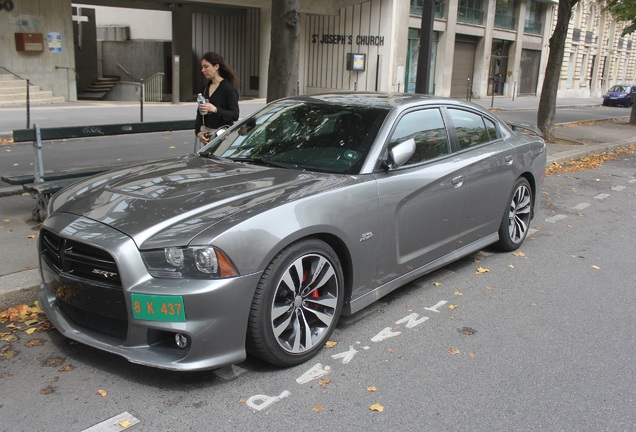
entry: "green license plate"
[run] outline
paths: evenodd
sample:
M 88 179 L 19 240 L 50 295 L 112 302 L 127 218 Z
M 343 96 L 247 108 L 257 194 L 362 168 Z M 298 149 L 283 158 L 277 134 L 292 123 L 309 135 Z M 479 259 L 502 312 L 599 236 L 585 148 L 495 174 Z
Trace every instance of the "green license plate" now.
M 133 315 L 135 319 L 146 320 L 172 322 L 185 322 L 186 318 L 182 296 L 170 296 L 156 295 L 138 294 L 132 293 L 132 300 Z

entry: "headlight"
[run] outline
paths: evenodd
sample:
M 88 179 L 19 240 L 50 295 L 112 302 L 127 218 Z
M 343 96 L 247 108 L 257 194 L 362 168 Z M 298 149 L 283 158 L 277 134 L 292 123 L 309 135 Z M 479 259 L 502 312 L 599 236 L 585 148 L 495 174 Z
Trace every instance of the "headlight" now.
M 149 272 L 153 277 L 162 278 L 195 278 L 199 279 L 212 278 L 221 278 L 237 276 L 238 272 L 228 257 L 222 252 L 211 246 L 194 246 L 196 247 L 179 248 L 175 247 L 141 252 L 145 264 Z

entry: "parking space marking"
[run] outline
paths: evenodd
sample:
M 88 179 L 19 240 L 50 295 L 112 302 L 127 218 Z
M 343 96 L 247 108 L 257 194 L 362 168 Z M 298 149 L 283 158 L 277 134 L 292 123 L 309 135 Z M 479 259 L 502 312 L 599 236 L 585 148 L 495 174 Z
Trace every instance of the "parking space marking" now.
M 417 313 L 413 313 L 395 322 L 397 324 L 401 324 L 406 323 L 405 327 L 410 329 L 428 320 L 430 318 L 428 317 L 423 317 L 419 319 L 418 318 L 419 315 Z
M 431 307 L 426 307 L 423 309 L 439 313 L 440 311 L 438 310 L 439 308 L 447 303 L 447 301 L 440 301 L 435 305 Z
M 588 203 L 587 203 L 583 202 L 585 203 L 581 203 L 571 208 L 574 210 L 582 210 L 590 206 L 592 204 Z
M 551 217 L 545 218 L 545 222 L 554 223 L 555 223 L 560 220 L 566 219 L 568 215 L 558 214 Z
M 629 183 L 636 183 L 636 179 L 632 179 L 627 182 Z
M 396 332 L 392 332 L 391 327 L 387 327 L 371 338 L 372 343 L 373 342 L 379 342 L 390 338 L 395 337 L 401 334 L 402 333 L 398 331 Z
M 602 193 L 594 197 L 594 199 L 602 200 L 607 198 L 611 196 L 611 195 L 606 193 Z
M 262 394 L 258 394 L 251 397 L 247 400 L 246 406 L 257 411 L 261 411 L 278 401 L 291 395 L 290 391 L 286 390 L 277 396 L 270 396 Z M 296 383 L 301 385 L 320 378 L 331 373 L 332 369 L 330 366 L 317 363 L 296 379 Z M 405 324 L 406 328 L 411 329 L 429 320 L 428 316 L 421 317 L 416 313 L 412 313 L 394 322 L 397 324 Z M 351 362 L 355 355 L 360 353 L 349 344 L 349 350 L 330 356 L 335 360 L 341 360 L 345 365 Z M 386 327 L 379 333 L 374 336 L 370 341 L 377 342 L 401 335 L 401 331 L 392 331 L 393 327 Z M 440 313 L 439 309 L 449 301 L 440 301 L 432 307 L 424 307 L 423 309 L 430 311 Z M 367 351 L 372 348 L 368 346 L 363 346 L 362 349 Z M 355 343 L 361 346 L 361 341 Z
M 126 429 L 133 425 L 140 423 L 140 421 L 129 413 L 128 412 L 124 412 L 82 431 L 83 432 L 104 432 L 121 431 Z
M 613 191 L 621 191 L 626 188 L 624 187 L 626 186 L 619 185 L 615 186 L 610 189 Z
M 331 369 L 331 366 L 324 366 L 324 369 L 321 363 L 318 363 L 311 368 L 311 369 L 304 373 L 295 381 L 299 384 L 304 384 L 308 382 L 322 377 L 328 374 Z
M 213 373 L 218 377 L 224 380 L 229 381 L 234 379 L 249 371 L 236 365 L 230 365 L 214 371 Z
M 358 351 L 353 348 L 353 346 L 350 346 L 348 351 L 347 351 L 337 354 L 330 356 L 334 359 L 342 359 L 342 363 L 344 364 L 348 364 L 353 358 Z
M 291 395 L 291 392 L 284 390 L 281 394 L 277 396 L 257 395 L 251 396 L 246 402 L 247 406 L 258 411 L 260 411 L 266 408 L 276 402 L 282 399 Z

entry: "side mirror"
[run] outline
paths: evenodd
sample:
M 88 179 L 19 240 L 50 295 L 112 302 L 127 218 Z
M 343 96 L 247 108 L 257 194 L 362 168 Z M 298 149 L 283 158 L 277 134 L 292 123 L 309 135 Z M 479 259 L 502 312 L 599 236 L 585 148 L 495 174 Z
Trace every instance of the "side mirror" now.
M 402 165 L 408 161 L 412 157 L 415 152 L 416 147 L 414 139 L 411 138 L 407 140 L 397 144 L 389 152 L 389 157 L 392 164 L 392 168 L 396 168 Z

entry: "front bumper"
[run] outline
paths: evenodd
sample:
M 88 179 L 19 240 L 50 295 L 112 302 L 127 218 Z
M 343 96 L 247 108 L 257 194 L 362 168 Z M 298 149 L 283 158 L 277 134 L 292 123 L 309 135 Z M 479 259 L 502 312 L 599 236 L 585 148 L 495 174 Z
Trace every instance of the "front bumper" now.
M 225 279 L 208 280 L 192 279 L 157 279 L 148 274 L 135 243 L 127 236 L 103 224 L 66 214 L 54 214 L 44 222 L 43 228 L 49 235 L 66 242 L 107 252 L 116 264 L 116 271 L 87 271 L 88 278 L 60 267 L 68 266 L 49 258 L 41 241 L 39 248 L 39 257 L 42 281 L 38 297 L 41 306 L 51 321 L 64 336 L 93 347 L 122 356 L 131 362 L 171 370 L 200 370 L 216 368 L 242 361 L 246 358 L 245 341 L 250 306 L 260 273 Z M 158 321 L 134 318 L 132 294 L 167 296 L 182 299 L 185 321 Z M 184 348 L 179 348 L 175 342 L 176 333 L 184 334 L 189 341 Z M 111 278 L 117 272 L 120 283 L 113 284 L 110 280 L 95 280 L 95 278 Z

